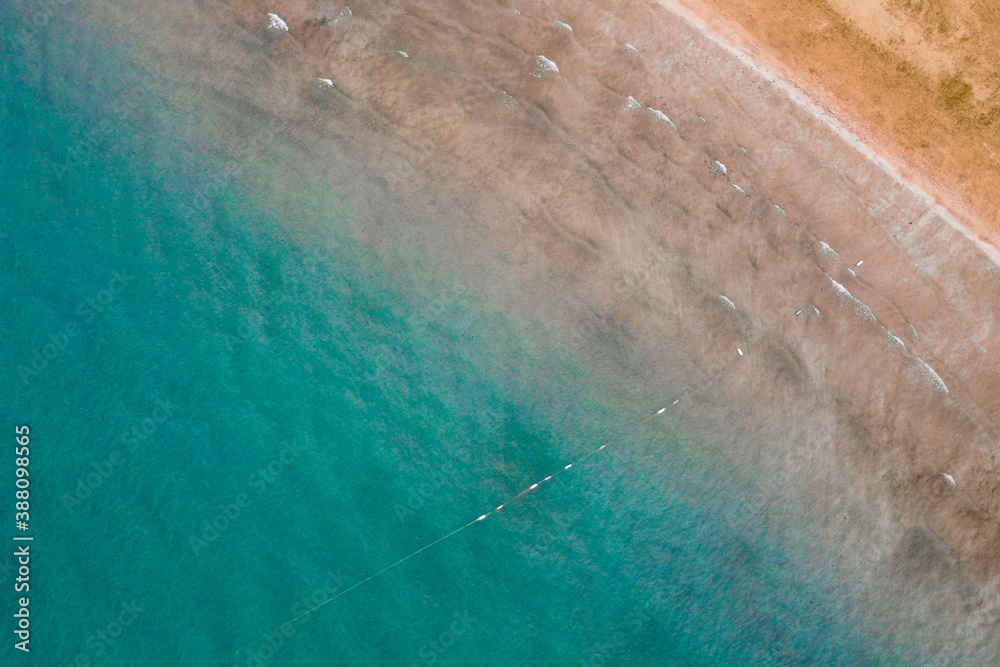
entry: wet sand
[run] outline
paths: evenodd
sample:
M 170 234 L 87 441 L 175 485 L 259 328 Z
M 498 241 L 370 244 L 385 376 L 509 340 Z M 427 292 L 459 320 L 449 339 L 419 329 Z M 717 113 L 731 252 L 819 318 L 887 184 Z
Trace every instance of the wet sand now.
M 519 317 L 556 330 L 627 401 L 676 395 L 679 380 L 697 392 L 681 414 L 731 459 L 769 471 L 767 483 L 801 533 L 839 554 L 835 567 L 881 630 L 923 638 L 929 655 L 984 660 L 997 651 L 1000 482 L 1000 337 L 993 324 L 1000 307 L 1000 267 L 943 209 L 795 101 L 781 88 L 660 3 L 636 1 L 601 8 L 566 2 L 519 6 L 413 2 L 352 4 L 349 17 L 340 6 L 304 2 L 232 3 L 227 12 L 180 3 L 155 16 L 121 11 L 119 29 L 155 49 L 155 62 L 175 65 L 165 75 L 202 89 L 216 101 L 198 112 L 219 119 L 220 136 L 277 115 L 286 120 L 280 136 L 317 170 L 337 150 L 351 155 L 409 211 L 409 225 L 400 229 L 362 205 L 361 233 L 386 249 L 402 238 Z M 290 30 L 268 30 L 267 10 L 279 14 Z

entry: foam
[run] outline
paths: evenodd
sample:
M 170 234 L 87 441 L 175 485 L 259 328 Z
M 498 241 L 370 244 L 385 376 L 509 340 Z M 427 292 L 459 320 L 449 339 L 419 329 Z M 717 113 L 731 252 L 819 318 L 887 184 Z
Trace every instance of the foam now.
M 267 13 L 268 23 L 267 30 L 274 32 L 288 32 L 289 28 L 286 22 L 274 13 Z
M 824 274 L 827 279 L 833 287 L 839 297 L 843 300 L 847 301 L 853 305 L 856 313 L 866 319 L 875 320 L 877 319 L 871 309 L 863 302 L 852 295 L 850 291 L 841 284 L 828 275 Z
M 539 78 L 548 73 L 559 74 L 559 69 L 555 62 L 542 55 L 538 55 L 536 59 L 536 72 L 532 75 Z
M 669 124 L 674 130 L 678 130 L 676 126 L 666 114 L 659 110 L 648 107 L 649 110 L 655 119 L 660 122 L 664 122 Z
M 349 7 L 346 7 L 340 11 L 335 18 L 328 21 L 328 24 L 333 25 L 339 25 L 344 23 L 354 15 Z
M 932 390 L 947 394 L 949 391 L 942 378 L 923 360 L 919 357 L 914 357 L 914 365 L 918 371 L 922 374 Z
M 886 334 L 889 340 L 890 346 L 903 349 L 904 351 L 908 351 L 904 341 L 883 326 L 883 330 Z

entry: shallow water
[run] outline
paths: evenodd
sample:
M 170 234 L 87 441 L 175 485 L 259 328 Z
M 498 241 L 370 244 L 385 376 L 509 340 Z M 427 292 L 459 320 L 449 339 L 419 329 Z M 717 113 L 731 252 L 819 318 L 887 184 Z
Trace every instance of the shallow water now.
M 30 424 L 33 438 L 33 664 L 608 664 L 902 664 L 909 644 L 862 625 L 850 592 L 776 487 L 737 452 L 711 445 L 739 428 L 718 426 L 682 409 L 637 428 L 638 421 L 702 384 L 703 378 L 659 378 L 659 396 L 611 385 L 562 334 L 507 308 L 447 266 L 435 265 L 410 238 L 369 238 L 358 223 L 373 197 L 403 216 L 376 178 L 350 162 L 336 166 L 359 174 L 340 187 L 312 164 L 278 119 L 200 115 L 199 90 L 156 75 L 134 46 L 89 29 L 103 12 L 77 6 L 33 29 L 31 9 L 4 26 L 3 68 L 3 257 L 5 408 L 6 421 Z M 279 640 L 280 625 L 488 510 L 609 440 L 614 444 L 515 503 L 289 625 Z M 21 660 L 7 634 L 3 660 Z

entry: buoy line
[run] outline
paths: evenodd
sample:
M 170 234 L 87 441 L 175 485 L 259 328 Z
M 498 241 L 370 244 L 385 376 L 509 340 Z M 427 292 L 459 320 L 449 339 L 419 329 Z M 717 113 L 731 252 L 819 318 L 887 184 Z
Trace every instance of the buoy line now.
M 612 439 L 566 465 L 557 471 L 532 484 L 489 511 L 396 561 L 384 567 L 373 574 L 345 589 L 334 596 L 310 608 L 304 612 L 275 626 L 271 631 L 265 633 L 214 663 L 213 667 L 225 661 L 249 647 L 261 641 L 284 625 L 292 623 L 311 614 L 319 609 L 403 563 L 424 551 L 466 530 L 476 524 L 499 512 L 505 507 L 562 473 L 567 471 L 605 449 L 615 441 Z M 666 406 L 634 425 L 638 427 L 663 414 L 671 407 L 676 406 L 682 399 L 698 390 L 698 388 L 692 388 Z M 730 367 L 731 364 L 727 364 L 706 382 L 706 386 Z

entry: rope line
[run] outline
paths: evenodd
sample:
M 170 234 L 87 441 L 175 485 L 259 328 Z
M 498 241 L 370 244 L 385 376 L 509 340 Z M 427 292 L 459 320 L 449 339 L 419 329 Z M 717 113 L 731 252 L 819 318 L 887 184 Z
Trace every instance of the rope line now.
M 567 471 L 598 453 L 614 442 L 613 438 L 538 482 L 534 483 L 486 513 L 385 567 L 321 603 L 314 606 L 301 614 L 281 623 L 272 630 L 267 632 L 213 664 L 217 665 L 264 639 L 285 624 L 292 623 L 311 614 L 319 609 L 403 563 L 424 551 L 486 519 L 558 475 Z M 641 426 L 666 412 L 668 408 L 676 405 L 683 399 L 701 388 L 691 388 L 668 406 L 662 407 L 658 411 L 637 423 L 636 427 Z M 727 364 L 705 382 L 706 386 L 730 367 L 731 364 Z

